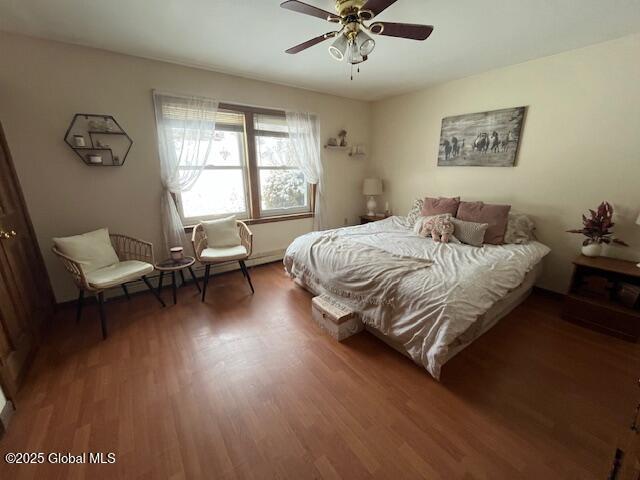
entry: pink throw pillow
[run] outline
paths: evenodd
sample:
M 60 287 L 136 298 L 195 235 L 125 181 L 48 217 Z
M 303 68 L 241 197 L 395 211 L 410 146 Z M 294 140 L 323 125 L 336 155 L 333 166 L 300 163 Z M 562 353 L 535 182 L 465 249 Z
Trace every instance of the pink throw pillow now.
M 504 238 L 508 222 L 508 217 L 511 206 L 509 205 L 486 204 L 482 202 L 463 202 L 460 203 L 456 217 L 461 220 L 472 222 L 489 224 L 484 237 L 484 243 L 498 245 L 504 243 Z
M 455 218 L 460 202 L 460 197 L 447 198 L 443 197 L 435 198 L 425 197 L 421 213 L 422 216 L 431 216 L 436 215 L 449 214 Z

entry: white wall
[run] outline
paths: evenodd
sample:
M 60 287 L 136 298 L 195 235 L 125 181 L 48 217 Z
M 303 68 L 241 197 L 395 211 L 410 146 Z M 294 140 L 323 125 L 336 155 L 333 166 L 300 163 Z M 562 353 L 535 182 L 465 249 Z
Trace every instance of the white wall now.
M 372 124 L 373 154 L 370 171 L 384 179 L 387 196 L 395 213 L 406 214 L 414 198 L 426 196 L 448 196 L 461 195 L 463 199 L 512 204 L 515 210 L 531 214 L 538 226 L 539 239 L 551 247 L 541 286 L 563 292 L 568 284 L 572 259 L 578 253 L 582 237 L 565 233 L 568 228 L 580 228 L 581 213 L 605 200 L 612 202 L 616 208 L 619 236 L 632 244 L 632 249 L 613 248 L 607 254 L 635 259 L 640 257 L 640 228 L 633 225 L 640 208 L 640 34 L 493 71 L 374 103 Z M 528 106 L 516 168 L 459 167 L 437 167 L 441 119 L 448 116 L 524 105 Z
M 323 151 L 328 183 L 328 219 L 331 227 L 354 222 L 365 207 L 360 185 L 365 174 L 378 174 L 385 180 L 386 196 L 395 212 L 404 215 L 414 198 L 427 195 L 461 195 L 467 199 L 511 203 L 516 210 L 529 213 L 537 220 L 539 238 L 553 249 L 541 285 L 561 292 L 567 287 L 571 259 L 579 250 L 580 238 L 563 232 L 580 225 L 580 213 L 606 199 L 616 206 L 619 235 L 633 244 L 633 248 L 611 250 L 611 255 L 639 258 L 640 230 L 632 224 L 640 208 L 640 61 L 640 34 L 493 71 L 370 104 L 314 92 L 92 49 L 0 33 L 2 49 L 0 76 L 0 114 L 57 297 L 60 301 L 72 298 L 76 290 L 49 251 L 51 237 L 82 232 L 104 226 L 161 244 L 159 209 L 160 185 L 151 93 L 152 88 L 212 97 L 227 102 L 311 111 L 319 114 L 325 139 L 345 127 L 352 143 L 364 143 L 372 154 L 371 160 L 350 158 L 344 153 Z M 441 119 L 446 116 L 523 105 L 528 106 L 516 168 L 436 167 Z M 124 168 L 87 168 L 62 141 L 67 126 L 75 112 L 112 113 L 135 141 Z M 312 229 L 310 220 L 300 220 L 253 226 L 256 254 L 283 250 L 293 238 Z
M 344 127 L 353 143 L 369 143 L 370 107 L 368 103 L 257 81 L 87 48 L 46 41 L 0 32 L 0 115 L 39 241 L 45 257 L 57 299 L 63 301 L 74 297 L 77 292 L 50 251 L 51 237 L 79 233 L 107 225 L 112 231 L 126 233 L 161 245 L 159 205 L 161 191 L 151 90 L 156 89 L 211 97 L 221 101 L 275 108 L 309 111 L 319 115 L 324 140 Z M 62 140 L 74 112 L 112 114 L 132 138 L 134 144 L 123 168 L 93 168 L 85 166 Z M 366 160 L 347 157 L 346 153 L 324 151 L 323 155 L 327 179 L 327 218 L 332 227 L 355 222 L 362 209 L 361 183 L 366 167 Z M 310 219 L 252 226 L 256 254 L 283 250 L 293 238 L 312 229 Z

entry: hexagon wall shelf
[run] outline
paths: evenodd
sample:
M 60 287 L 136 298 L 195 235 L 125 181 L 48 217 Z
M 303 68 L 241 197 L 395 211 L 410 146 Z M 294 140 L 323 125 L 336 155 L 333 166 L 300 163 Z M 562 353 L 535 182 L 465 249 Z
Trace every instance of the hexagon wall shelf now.
M 64 141 L 88 166 L 122 166 L 133 144 L 132 140 L 117 122 L 114 117 L 110 115 L 77 113 L 74 117 L 65 134 Z

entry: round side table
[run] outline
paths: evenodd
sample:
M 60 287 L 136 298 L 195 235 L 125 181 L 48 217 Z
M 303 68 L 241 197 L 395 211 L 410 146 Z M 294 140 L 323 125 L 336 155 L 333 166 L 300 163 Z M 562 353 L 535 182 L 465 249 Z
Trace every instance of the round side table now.
M 179 260 L 176 260 L 169 258 L 155 264 L 155 269 L 159 271 L 160 275 L 158 285 L 158 293 L 161 294 L 163 283 L 163 279 L 165 272 L 171 274 L 172 280 L 172 285 L 173 301 L 175 305 L 177 302 L 177 293 L 176 272 L 179 272 L 182 280 L 182 286 L 185 282 L 184 269 L 188 269 L 191 276 L 198 290 L 201 291 L 198 281 L 192 268 L 195 262 L 195 258 L 188 256 L 186 256 Z

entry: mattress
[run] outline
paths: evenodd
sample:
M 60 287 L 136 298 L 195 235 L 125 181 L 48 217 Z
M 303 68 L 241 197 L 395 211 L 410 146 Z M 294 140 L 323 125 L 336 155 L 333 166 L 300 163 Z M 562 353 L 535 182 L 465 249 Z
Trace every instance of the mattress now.
M 536 269 L 550 249 L 535 240 L 525 245 L 487 245 L 481 248 L 460 244 L 443 244 L 417 236 L 404 217 L 392 217 L 384 220 L 359 226 L 306 234 L 294 240 L 285 253 L 284 264 L 290 276 L 314 294 L 326 294 L 357 312 L 368 329 L 382 336 L 437 378 L 444 363 L 490 327 L 493 320 L 488 312 L 511 292 L 515 291 L 529 279 L 534 278 Z
M 517 287 L 509 292 L 503 297 L 494 303 L 484 314 L 479 316 L 476 322 L 462 335 L 451 345 L 444 360 L 443 364 L 448 361 L 478 338 L 489 330 L 518 306 L 528 298 L 537 280 L 540 276 L 542 272 L 542 264 L 538 263 L 531 271 L 527 273 L 523 282 Z M 365 326 L 366 330 L 396 350 L 411 359 L 411 357 L 402 344 L 391 339 L 372 327 Z

